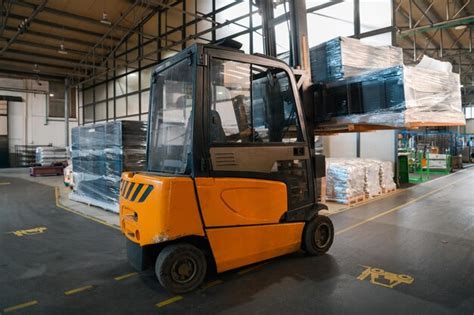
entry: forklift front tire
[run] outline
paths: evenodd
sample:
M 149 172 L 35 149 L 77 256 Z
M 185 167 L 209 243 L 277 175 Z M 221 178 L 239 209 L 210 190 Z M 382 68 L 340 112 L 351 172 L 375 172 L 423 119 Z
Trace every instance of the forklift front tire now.
M 165 289 L 174 293 L 184 293 L 192 291 L 202 284 L 206 275 L 207 269 L 207 262 L 204 253 L 196 247 L 190 244 L 182 243 L 168 245 L 161 251 L 156 260 L 155 269 L 155 273 L 160 283 Z
M 332 245 L 334 237 L 334 228 L 331 220 L 326 216 L 318 215 L 310 221 L 306 223 L 303 234 L 303 244 L 302 248 L 309 254 L 315 256 L 322 255 L 326 253 Z

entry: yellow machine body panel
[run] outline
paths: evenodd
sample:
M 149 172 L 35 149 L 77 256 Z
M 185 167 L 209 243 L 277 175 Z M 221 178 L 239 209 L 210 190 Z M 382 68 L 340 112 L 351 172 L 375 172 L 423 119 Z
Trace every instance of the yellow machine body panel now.
M 123 173 L 120 193 L 120 221 L 122 231 L 130 241 L 142 246 L 167 242 L 189 236 L 201 236 L 208 238 L 218 273 L 300 250 L 302 234 L 304 223 L 279 223 L 281 217 L 287 209 L 287 192 L 285 183 L 265 180 L 228 178 L 195 178 L 205 228 L 203 227 L 192 179 L 187 177 L 167 177 L 144 173 Z
M 203 228 L 195 195 L 193 179 L 186 177 L 168 177 L 152 175 L 144 173 L 129 173 L 123 173 L 120 194 L 120 222 L 122 231 L 128 239 L 142 246 L 159 243 L 193 235 L 204 236 Z
M 195 178 L 202 214 L 206 227 L 216 227 L 245 225 L 278 223 L 287 209 L 287 189 L 284 183 L 275 181 L 240 178 Z
M 218 272 L 222 272 L 264 260 L 298 251 L 300 248 L 304 223 L 289 223 L 283 224 L 220 228 L 207 230 L 207 234 L 211 245 Z

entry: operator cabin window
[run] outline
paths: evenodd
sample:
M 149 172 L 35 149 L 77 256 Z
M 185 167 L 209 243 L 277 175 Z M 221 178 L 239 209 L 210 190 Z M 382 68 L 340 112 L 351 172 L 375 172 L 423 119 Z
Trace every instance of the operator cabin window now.
M 192 67 L 188 59 L 186 59 L 154 75 L 154 81 L 152 87 L 152 98 L 150 116 L 150 132 L 148 153 L 149 165 L 149 170 L 153 171 L 177 174 L 182 174 L 189 173 L 190 169 L 192 130 L 192 108 L 193 104 L 192 99 L 193 92 Z
M 302 135 L 298 122 L 295 102 L 288 74 L 282 69 L 218 59 L 212 59 L 211 66 L 212 97 L 211 101 L 210 124 L 211 139 L 213 143 L 292 143 L 302 141 Z

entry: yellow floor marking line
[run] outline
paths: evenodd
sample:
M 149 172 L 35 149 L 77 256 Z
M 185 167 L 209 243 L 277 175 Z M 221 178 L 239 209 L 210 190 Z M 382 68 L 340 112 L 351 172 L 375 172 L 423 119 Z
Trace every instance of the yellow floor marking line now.
M 114 279 L 118 281 L 119 281 L 132 277 L 136 275 L 138 275 L 138 273 L 137 272 L 134 272 L 126 274 L 119 276 L 115 277 Z
M 337 210 L 336 212 L 330 213 L 326 216 L 330 216 L 337 215 L 346 211 L 355 209 L 359 207 L 373 202 L 376 201 L 387 198 L 400 193 L 405 192 L 409 190 L 409 188 L 402 188 L 386 194 L 383 194 L 374 198 L 370 199 L 367 200 L 352 206 L 347 207 Z M 445 179 L 446 178 L 460 173 L 465 171 L 467 169 L 463 169 L 450 174 L 433 179 L 426 182 L 421 183 L 417 184 L 417 187 L 420 186 L 426 185 L 441 179 Z
M 70 290 L 64 292 L 65 295 L 71 295 L 88 290 L 92 289 L 93 287 L 92 285 L 88 285 L 86 286 Z
M 93 221 L 109 227 L 120 231 L 122 229 L 116 225 L 107 223 L 106 221 L 102 220 L 86 214 L 80 212 L 62 205 L 59 200 L 59 187 L 55 187 L 55 197 L 56 207 L 60 208 L 67 211 L 83 217 Z
M 471 176 L 466 177 L 468 178 L 462 178 L 444 186 L 427 193 L 410 201 L 398 206 L 376 215 L 369 218 L 353 225 L 343 229 L 336 232 L 335 235 L 339 235 L 367 223 L 377 219 L 391 213 L 399 210 L 405 207 L 414 203 L 430 196 L 448 187 L 453 185 L 458 182 L 465 180 L 471 177 Z
M 8 182 L 2 182 L 1 181 L 0 186 L 3 185 L 10 185 L 10 183 Z
M 157 307 L 160 308 L 168 305 L 174 303 L 183 299 L 183 296 L 178 295 L 174 297 L 163 301 L 156 304 Z
M 44 233 L 47 229 L 46 227 L 38 227 L 34 228 L 7 232 L 13 234 L 19 237 L 27 236 L 32 235 L 40 234 Z
M 270 262 L 266 262 L 259 264 L 246 269 L 242 270 L 237 273 L 239 275 L 243 275 L 252 271 L 259 269 L 265 265 L 266 265 Z
M 38 304 L 38 301 L 34 300 L 27 302 L 13 306 L 3 309 L 3 312 L 6 313 L 12 312 L 17 310 L 32 306 Z
M 368 266 L 361 266 L 366 269 L 357 277 L 358 280 L 363 281 L 367 279 L 371 282 L 369 283 L 389 288 L 393 288 L 400 284 L 405 284 L 409 285 L 414 282 L 414 278 L 408 275 L 404 274 L 397 274 L 390 272 L 388 272 L 382 269 Z
M 219 279 L 205 284 L 201 287 L 200 291 L 206 290 L 207 289 L 221 284 L 225 282 L 224 281 Z

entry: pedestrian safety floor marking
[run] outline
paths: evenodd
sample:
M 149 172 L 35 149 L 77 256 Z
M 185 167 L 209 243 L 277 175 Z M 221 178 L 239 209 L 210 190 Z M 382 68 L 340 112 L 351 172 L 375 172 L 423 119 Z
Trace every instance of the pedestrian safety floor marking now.
M 393 288 L 401 284 L 411 285 L 414 281 L 414 277 L 404 274 L 397 274 L 392 272 L 388 272 L 382 269 L 368 266 L 362 266 L 366 269 L 356 278 L 361 281 L 368 280 L 372 284 L 381 286 L 389 288 Z

